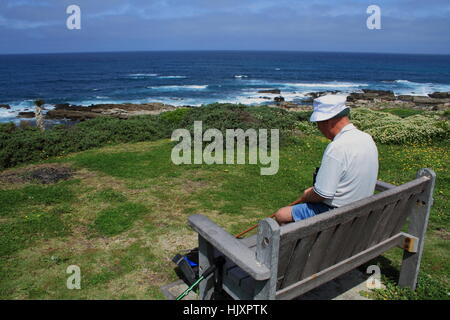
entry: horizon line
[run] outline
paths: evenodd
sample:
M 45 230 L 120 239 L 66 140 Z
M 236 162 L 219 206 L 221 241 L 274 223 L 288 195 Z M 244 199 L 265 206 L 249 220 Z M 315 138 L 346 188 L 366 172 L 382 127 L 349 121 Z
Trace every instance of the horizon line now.
M 113 53 L 122 53 L 167 52 L 278 52 L 317 53 L 341 53 L 348 54 L 379 54 L 402 55 L 419 55 L 442 56 L 449 56 L 450 53 L 417 53 L 395 52 L 381 52 L 359 51 L 335 51 L 313 50 L 292 50 L 286 49 L 282 50 L 272 49 L 159 49 L 157 50 L 116 50 L 112 51 L 108 50 L 102 51 L 75 51 L 71 52 L 67 51 L 57 52 L 41 52 L 19 53 L 0 53 L 0 56 L 13 55 L 34 55 L 79 54 Z

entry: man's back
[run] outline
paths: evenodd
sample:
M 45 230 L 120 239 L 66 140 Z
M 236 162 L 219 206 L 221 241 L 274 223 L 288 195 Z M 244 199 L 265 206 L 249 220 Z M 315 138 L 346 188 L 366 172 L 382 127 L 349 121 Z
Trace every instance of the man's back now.
M 327 147 L 324 153 L 321 166 L 314 187 L 315 192 L 325 198 L 324 203 L 334 207 L 340 207 L 347 204 L 369 196 L 374 193 L 378 172 L 378 153 L 377 148 L 371 136 L 359 130 L 352 124 L 347 124 L 339 133 Z

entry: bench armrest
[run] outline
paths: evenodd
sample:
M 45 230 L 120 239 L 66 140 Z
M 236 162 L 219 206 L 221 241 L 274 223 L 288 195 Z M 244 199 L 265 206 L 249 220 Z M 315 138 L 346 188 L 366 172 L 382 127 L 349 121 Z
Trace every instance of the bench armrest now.
M 255 252 L 251 250 L 240 241 L 231 235 L 222 228 L 203 215 L 196 214 L 189 217 L 189 225 L 200 235 L 219 251 L 243 270 L 256 280 L 265 280 L 270 278 L 271 272 L 266 266 L 257 261 Z
M 385 182 L 378 180 L 377 181 L 376 185 L 375 190 L 379 191 L 383 191 L 396 187 L 395 185 Z

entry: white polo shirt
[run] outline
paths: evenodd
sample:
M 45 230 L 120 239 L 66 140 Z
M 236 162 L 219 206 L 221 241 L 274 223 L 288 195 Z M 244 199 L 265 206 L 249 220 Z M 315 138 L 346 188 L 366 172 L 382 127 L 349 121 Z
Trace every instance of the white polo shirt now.
M 335 136 L 333 140 L 327 147 L 323 156 L 320 168 L 317 174 L 314 190 L 317 194 L 325 198 L 324 203 L 331 206 L 340 207 L 363 198 L 373 195 L 377 179 L 379 166 L 378 161 L 378 152 L 375 143 L 370 135 L 357 129 L 353 124 L 348 124 Z

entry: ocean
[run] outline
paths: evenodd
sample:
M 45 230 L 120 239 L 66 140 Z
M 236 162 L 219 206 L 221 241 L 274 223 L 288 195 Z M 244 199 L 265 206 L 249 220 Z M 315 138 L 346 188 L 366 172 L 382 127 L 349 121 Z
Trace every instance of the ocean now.
M 424 95 L 437 91 L 450 91 L 450 55 L 418 55 L 351 53 L 234 51 L 172 51 L 168 52 L 131 52 L 15 55 L 0 55 L 0 104 L 9 104 L 11 109 L 0 108 L 0 122 L 19 121 L 18 111 L 34 111 L 33 101 L 40 98 L 46 102 L 45 109 L 51 109 L 55 104 L 66 103 L 80 105 L 107 103 L 135 103 L 160 102 L 177 106 L 187 105 L 198 106 L 215 102 L 224 102 L 260 105 L 273 102 L 267 99 L 277 96 L 258 92 L 267 89 L 280 89 L 285 100 L 300 103 L 308 92 L 339 90 L 343 92 L 356 92 L 362 89 L 392 90 L 396 94 Z

